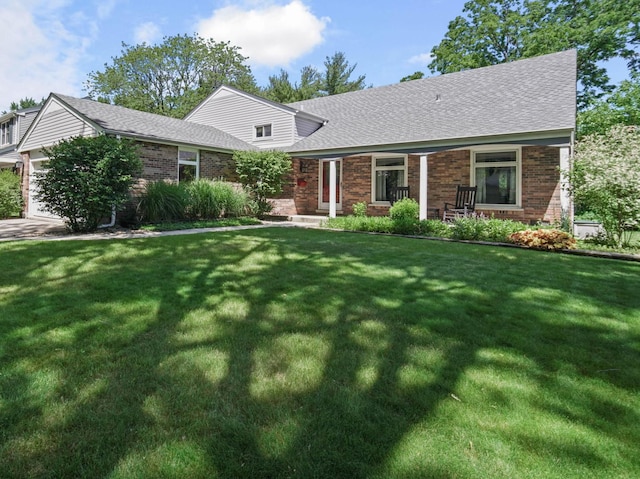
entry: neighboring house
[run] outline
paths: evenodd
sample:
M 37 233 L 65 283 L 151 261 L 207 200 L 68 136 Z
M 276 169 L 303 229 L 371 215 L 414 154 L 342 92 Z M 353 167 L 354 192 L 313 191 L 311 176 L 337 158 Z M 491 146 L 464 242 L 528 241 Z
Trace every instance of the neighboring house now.
M 21 157 L 16 148 L 22 138 L 36 116 L 40 108 L 40 106 L 16 110 L 0 115 L 0 169 L 15 168 L 17 162 L 21 161 Z
M 419 202 L 421 218 L 439 215 L 444 203 L 454 200 L 457 185 L 478 186 L 477 209 L 489 215 L 531 222 L 559 220 L 569 208 L 568 196 L 562 191 L 560 168 L 567 168 L 575 127 L 576 101 L 576 51 L 568 51 L 499 65 L 283 105 L 225 86 L 218 88 L 182 121 L 59 95 L 52 94 L 18 148 L 33 171 L 42 159 L 39 149 L 69 136 L 102 132 L 134 138 L 143 145 L 144 179 L 180 179 L 180 167 L 189 167 L 194 176 L 235 178 L 230 153 L 237 149 L 282 149 L 292 154 L 294 170 L 284 193 L 275 203 L 277 214 L 350 214 L 355 203 L 367 202 L 369 214 L 386 214 L 390 205 L 387 197 L 392 186 L 410 186 L 410 196 Z M 36 214 L 37 206 L 30 203 L 29 214 Z M 157 155 L 162 156 L 163 166 L 159 168 Z

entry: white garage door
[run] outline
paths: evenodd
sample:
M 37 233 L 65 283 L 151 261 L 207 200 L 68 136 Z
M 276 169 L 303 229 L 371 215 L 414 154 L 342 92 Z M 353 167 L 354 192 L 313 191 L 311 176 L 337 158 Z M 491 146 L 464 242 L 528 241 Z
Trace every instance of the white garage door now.
M 32 160 L 31 163 L 29 185 L 29 192 L 28 215 L 30 217 L 42 217 L 59 219 L 60 217 L 44 210 L 43 205 L 36 199 L 37 187 L 34 173 L 46 171 L 45 167 L 47 159 L 43 158 L 44 159 Z

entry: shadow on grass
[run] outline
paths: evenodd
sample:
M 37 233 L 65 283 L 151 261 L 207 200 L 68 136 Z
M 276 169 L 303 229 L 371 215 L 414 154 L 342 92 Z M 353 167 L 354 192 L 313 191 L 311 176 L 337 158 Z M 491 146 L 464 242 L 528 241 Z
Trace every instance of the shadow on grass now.
M 11 261 L 0 278 L 3 317 L 0 323 L 0 441 L 0 460 L 8 477 L 509 477 L 535 475 L 550 477 L 615 477 L 638 472 L 638 393 L 639 333 L 638 265 L 496 248 L 324 232 L 281 229 L 124 242 L 6 245 L 0 252 L 7 259 L 20 248 L 20 261 Z

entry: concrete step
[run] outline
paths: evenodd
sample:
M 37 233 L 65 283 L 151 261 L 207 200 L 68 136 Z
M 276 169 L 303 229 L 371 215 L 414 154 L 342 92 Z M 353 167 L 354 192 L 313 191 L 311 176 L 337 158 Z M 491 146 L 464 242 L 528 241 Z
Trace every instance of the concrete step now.
M 288 217 L 289 221 L 294 223 L 310 225 L 320 225 L 320 223 L 327 220 L 327 216 L 309 215 L 292 215 Z

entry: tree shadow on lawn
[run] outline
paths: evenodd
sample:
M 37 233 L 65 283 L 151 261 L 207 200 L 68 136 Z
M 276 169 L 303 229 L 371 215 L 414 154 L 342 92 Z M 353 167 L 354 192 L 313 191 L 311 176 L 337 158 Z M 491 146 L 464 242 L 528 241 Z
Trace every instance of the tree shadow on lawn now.
M 11 324 L 2 326 L 2 338 L 13 337 L 18 342 L 2 346 L 10 360 L 0 381 L 2 441 L 0 461 L 9 465 L 9 477 L 509 477 L 557 464 L 549 474 L 590 473 L 604 477 L 639 466 L 636 458 L 620 458 L 639 444 L 637 400 L 630 405 L 618 397 L 636 395 L 640 374 L 629 366 L 640 362 L 637 319 L 638 265 L 520 251 L 313 231 L 261 230 L 248 232 L 109 244 L 74 243 L 58 249 L 60 256 L 93 250 L 100 269 L 56 277 L 51 285 L 33 285 L 24 277 L 17 295 L 5 303 Z M 82 306 L 46 321 L 16 315 L 35 292 Z M 105 281 L 123 281 L 116 297 L 98 295 Z M 582 441 L 582 430 L 596 431 L 603 446 Z M 39 390 L 35 374 L 51 376 L 50 385 Z M 535 410 L 540 418 L 522 418 Z M 591 321 L 580 316 L 582 311 L 594 316 Z M 27 327 L 30 337 L 15 333 Z M 517 454 L 534 457 L 529 464 Z M 146 308 L 141 320 L 131 319 Z

